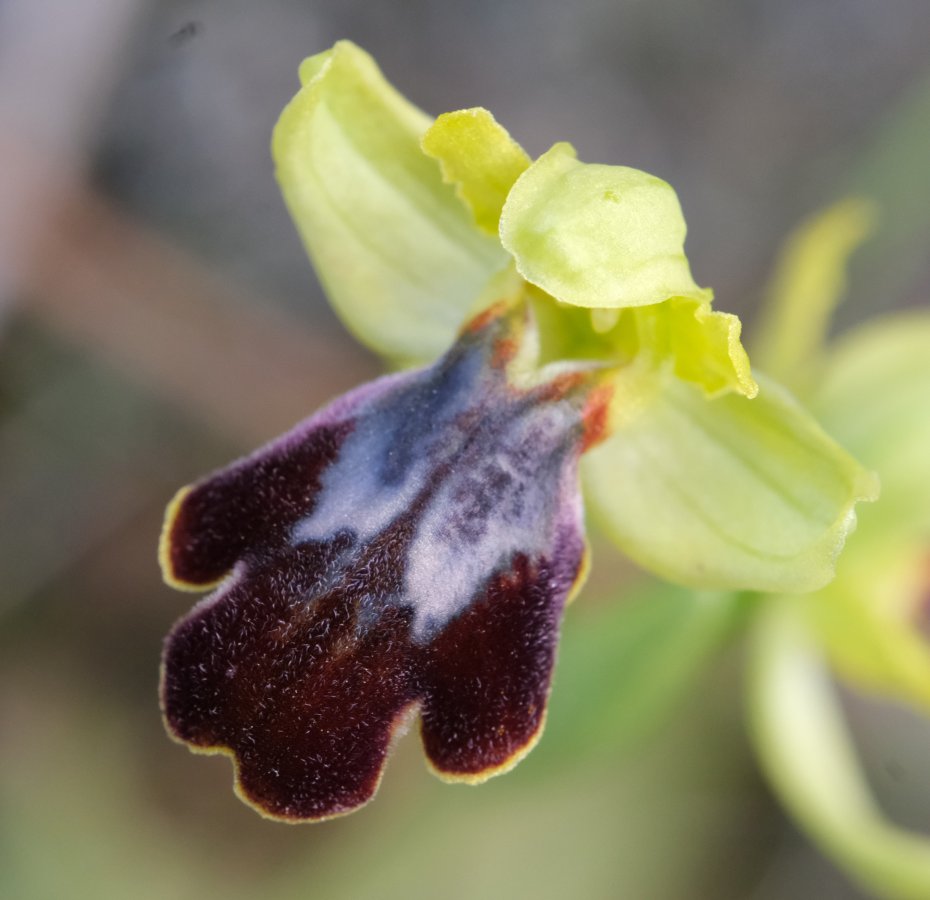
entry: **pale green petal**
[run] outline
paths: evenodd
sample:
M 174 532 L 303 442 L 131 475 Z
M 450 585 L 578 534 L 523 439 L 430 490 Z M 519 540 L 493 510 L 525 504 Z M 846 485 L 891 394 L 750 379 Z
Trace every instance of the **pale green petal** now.
M 759 389 L 752 375 L 748 357 L 740 341 L 741 324 L 737 316 L 712 311 L 708 301 L 676 297 L 662 303 L 626 309 L 602 308 L 587 310 L 559 302 L 535 288 L 528 290 L 540 328 L 546 358 L 594 358 L 619 366 L 636 360 L 639 366 L 660 369 L 670 368 L 678 378 L 700 386 L 708 398 L 732 392 L 754 397 Z
M 613 436 L 587 454 L 583 464 L 590 506 L 620 547 L 644 567 L 672 580 L 696 587 L 807 591 L 820 587 L 833 577 L 835 560 L 855 522 L 855 503 L 876 497 L 876 481 L 817 425 L 811 416 L 781 388 L 765 379 L 755 400 L 731 393 L 709 401 L 698 388 L 667 375 L 648 393 L 649 378 L 631 379 L 632 387 L 618 383 Z
M 686 227 L 674 189 L 660 179 L 632 168 L 579 163 L 570 144 L 556 144 L 520 176 L 507 198 L 500 222 L 501 243 L 514 257 L 521 275 L 561 301 L 584 307 L 628 307 L 652 304 L 677 296 L 702 300 L 710 297 L 693 282 L 683 249 Z
M 842 866 L 876 894 L 897 900 L 922 900 L 930 896 L 930 839 L 900 828 L 885 819 L 870 794 L 822 662 L 805 630 L 802 609 L 808 598 L 768 599 L 756 622 L 748 705 L 752 735 L 764 770 L 779 796 L 812 838 Z
M 490 276 L 506 264 L 507 257 L 495 241 L 477 230 L 450 185 L 444 184 L 437 163 L 423 155 L 418 142 L 432 121 L 389 86 L 370 55 L 345 40 L 328 51 L 306 60 L 300 69 L 302 88 L 284 110 L 274 131 L 272 146 L 278 180 L 289 208 L 334 308 L 360 340 L 392 359 L 423 360 L 436 356 L 447 347 Z
M 930 312 L 906 314 L 866 323 L 840 342 L 829 360 L 812 401 L 812 407 L 825 428 L 862 461 L 877 470 L 882 480 L 882 500 L 863 516 L 863 529 L 870 539 L 911 542 L 922 537 L 930 551 Z
M 872 207 L 864 200 L 852 198 L 840 202 L 819 213 L 796 229 L 786 241 L 770 284 L 753 354 L 755 364 L 787 384 L 798 385 L 810 364 L 817 362 L 832 314 L 846 288 L 846 272 L 850 256 L 872 231 L 874 214 Z
M 714 397 L 733 391 L 752 398 L 757 394 L 758 387 L 751 373 L 748 357 L 740 341 L 741 325 L 738 316 L 712 311 L 709 301 L 675 297 L 665 303 L 635 309 L 630 312 L 638 330 L 641 350 L 658 358 L 667 357 L 671 359 L 674 372 L 681 379 L 701 386 L 707 396 Z
M 530 157 L 485 108 L 474 108 L 441 114 L 424 135 L 421 142 L 423 152 L 439 161 L 444 180 L 455 186 L 457 194 L 470 210 L 478 227 L 496 238 L 502 207 L 514 182 L 531 163 Z

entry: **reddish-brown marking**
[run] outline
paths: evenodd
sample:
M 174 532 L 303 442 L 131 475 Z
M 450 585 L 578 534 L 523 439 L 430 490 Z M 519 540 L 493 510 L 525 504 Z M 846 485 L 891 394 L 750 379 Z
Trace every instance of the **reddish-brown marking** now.
M 535 396 L 542 402 L 556 402 L 566 397 L 586 384 L 590 378 L 590 373 L 583 371 L 562 373 L 541 385 L 536 390 Z
M 515 358 L 519 348 L 519 344 L 517 340 L 512 337 L 505 337 L 494 342 L 491 360 L 491 365 L 496 368 L 503 369 Z
M 582 452 L 586 451 L 608 437 L 609 410 L 614 391 L 612 386 L 608 384 L 602 384 L 591 391 L 587 398 L 583 411 L 584 435 L 582 445 Z
M 496 302 L 477 314 L 463 326 L 462 335 L 474 334 L 482 330 L 486 327 L 495 319 L 499 317 L 505 312 L 507 305 L 505 301 L 501 300 Z

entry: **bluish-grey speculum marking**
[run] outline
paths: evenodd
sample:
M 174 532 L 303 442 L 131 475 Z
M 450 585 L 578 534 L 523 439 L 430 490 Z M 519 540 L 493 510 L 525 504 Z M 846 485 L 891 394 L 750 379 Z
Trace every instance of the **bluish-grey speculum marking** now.
M 506 567 L 517 550 L 536 556 L 552 538 L 540 524 L 553 521 L 566 456 L 573 452 L 582 423 L 578 403 L 569 398 L 538 404 L 511 390 L 502 371 L 485 365 L 486 346 L 467 342 L 435 369 L 426 370 L 396 394 L 376 401 L 344 444 L 339 460 L 326 471 L 315 511 L 296 524 L 292 538 L 295 544 L 311 541 L 331 542 L 336 534 L 349 529 L 356 541 L 354 555 L 363 557 L 363 547 L 416 509 L 416 517 L 406 537 L 401 566 L 405 574 L 399 594 L 380 596 L 366 592 L 365 608 L 381 603 L 411 607 L 414 611 L 413 638 L 426 642 L 477 595 L 493 573 Z M 352 566 L 350 579 L 365 574 Z

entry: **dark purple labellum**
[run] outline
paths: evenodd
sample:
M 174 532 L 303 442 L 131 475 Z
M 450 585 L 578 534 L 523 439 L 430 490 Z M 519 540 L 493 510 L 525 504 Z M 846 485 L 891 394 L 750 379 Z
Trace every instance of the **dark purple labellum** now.
M 525 326 L 520 315 L 497 310 L 475 319 L 448 354 L 430 368 L 383 378 L 348 394 L 267 447 L 179 493 L 169 508 L 160 552 L 168 583 L 190 590 L 219 586 L 174 627 L 165 644 L 161 696 L 169 733 L 198 751 L 231 753 L 235 761 L 239 794 L 266 815 L 289 820 L 318 820 L 352 811 L 373 797 L 394 735 L 413 712 L 420 711 L 423 744 L 431 766 L 444 779 L 476 782 L 511 767 L 532 747 L 543 725 L 563 606 L 583 574 L 585 553 L 576 462 L 583 448 L 596 440 L 603 425 L 604 388 L 579 371 L 517 387 L 512 371 Z

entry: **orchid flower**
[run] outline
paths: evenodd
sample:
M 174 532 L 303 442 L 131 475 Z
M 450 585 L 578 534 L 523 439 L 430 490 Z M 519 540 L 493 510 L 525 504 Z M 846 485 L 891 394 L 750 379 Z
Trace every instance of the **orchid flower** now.
M 778 794 L 817 843 L 863 884 L 883 897 L 920 899 L 930 896 L 930 840 L 886 821 L 867 788 L 830 681 L 830 672 L 856 689 L 902 703 L 925 715 L 930 714 L 930 315 L 926 310 L 869 321 L 830 345 L 824 338 L 833 308 L 842 292 L 846 258 L 869 231 L 872 212 L 862 200 L 847 200 L 815 217 L 792 237 L 774 282 L 768 318 L 760 334 L 759 354 L 771 370 L 792 383 L 833 434 L 879 472 L 882 480 L 882 501 L 866 511 L 831 584 L 805 597 L 782 593 L 751 599 L 755 614 L 749 709 L 752 730 L 763 766 Z
M 416 714 L 429 764 L 443 778 L 474 783 L 511 767 L 534 745 L 543 727 L 563 608 L 579 588 L 587 566 L 580 486 L 596 519 L 623 552 L 659 575 L 690 586 L 792 592 L 819 589 L 832 578 L 836 558 L 854 525 L 856 502 L 876 495 L 876 482 L 782 387 L 751 372 L 737 317 L 712 310 L 712 293 L 694 283 L 684 251 L 685 224 L 675 192 L 663 181 L 633 168 L 585 164 L 562 142 L 533 161 L 486 109 L 469 109 L 431 119 L 394 91 L 365 51 L 342 42 L 301 64 L 301 89 L 282 114 L 271 145 L 284 197 L 336 312 L 351 330 L 399 371 L 351 392 L 265 448 L 179 492 L 168 509 L 159 558 L 169 584 L 212 592 L 175 626 L 165 645 L 161 695 L 168 732 L 195 750 L 232 755 L 239 794 L 265 815 L 292 821 L 317 820 L 352 811 L 373 797 L 392 742 Z
M 169 513 L 163 547 L 164 571 L 176 586 L 200 588 L 232 571 L 232 577 L 175 628 L 166 648 L 163 704 L 172 732 L 196 748 L 228 747 L 236 757 L 240 793 L 270 814 L 286 818 L 324 818 L 356 808 L 374 793 L 392 737 L 414 709 L 421 714 L 424 747 L 433 770 L 447 780 L 477 781 L 511 767 L 532 747 L 542 728 L 562 609 L 583 574 L 586 556 L 577 483 L 579 452 L 599 438 L 606 394 L 597 369 L 526 372 L 521 318 L 491 309 L 472 321 L 457 343 L 432 367 L 391 376 L 351 392 L 277 442 L 179 495 Z

